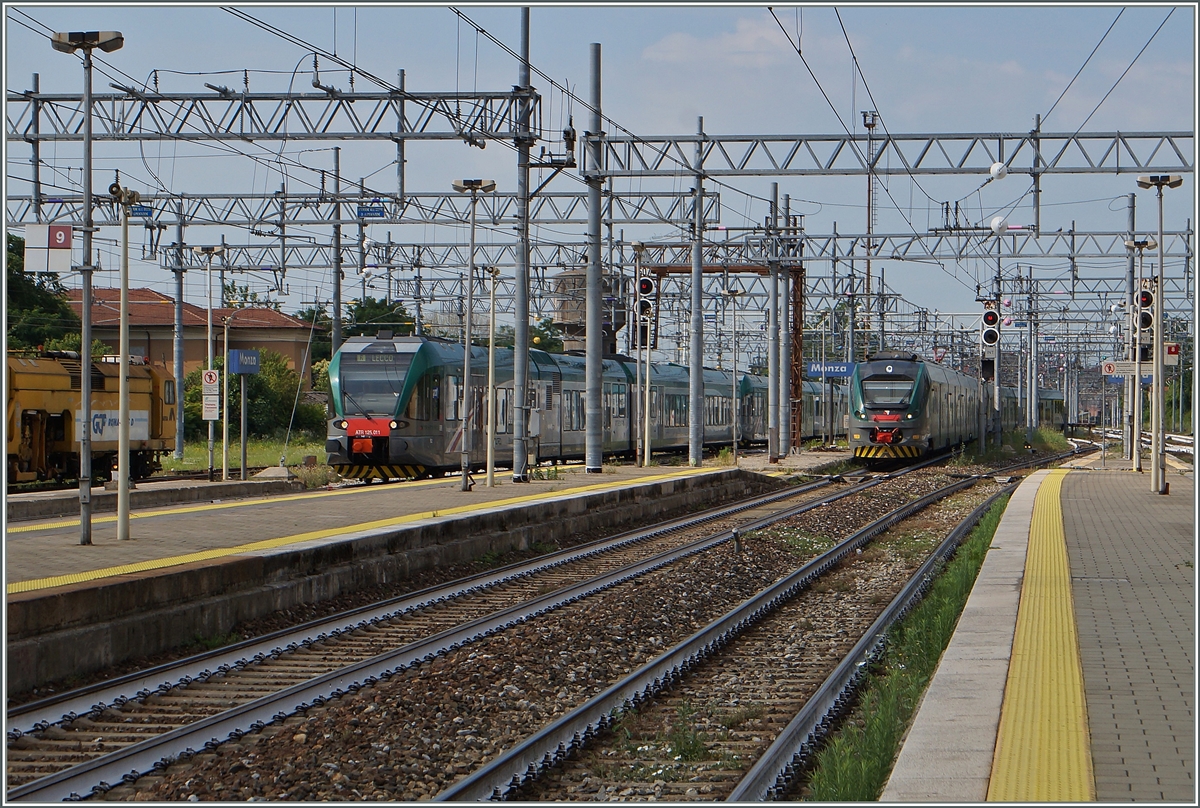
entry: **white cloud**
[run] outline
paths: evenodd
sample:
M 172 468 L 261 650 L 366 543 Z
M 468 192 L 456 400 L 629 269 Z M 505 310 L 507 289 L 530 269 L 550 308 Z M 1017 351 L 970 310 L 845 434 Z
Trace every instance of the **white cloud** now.
M 774 21 L 768 17 L 757 19 L 739 18 L 733 31 L 724 31 L 710 37 L 700 38 L 688 33 L 672 32 L 643 50 L 642 57 L 651 62 L 684 65 L 724 66 L 741 68 L 762 69 L 790 61 L 792 48 Z

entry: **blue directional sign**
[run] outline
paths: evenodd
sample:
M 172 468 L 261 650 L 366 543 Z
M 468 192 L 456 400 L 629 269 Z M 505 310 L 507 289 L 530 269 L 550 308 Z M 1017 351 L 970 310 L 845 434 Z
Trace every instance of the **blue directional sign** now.
M 386 218 L 386 213 L 385 207 L 381 205 L 372 205 L 370 206 L 357 206 L 357 218 Z
M 1125 379 L 1124 375 L 1110 375 L 1105 378 L 1109 384 L 1118 385 L 1122 385 L 1125 383 Z M 1153 381 L 1153 375 L 1144 375 L 1141 377 L 1143 385 L 1150 385 Z
M 229 350 L 230 368 L 230 372 L 234 374 L 245 374 L 250 375 L 259 373 L 260 361 L 260 355 L 258 350 Z
M 811 378 L 824 376 L 827 377 L 848 377 L 853 374 L 854 363 L 831 363 L 809 362 L 807 369 L 807 376 Z
M 150 206 L 135 205 L 130 207 L 130 213 L 131 217 L 151 218 L 153 215 L 153 210 Z

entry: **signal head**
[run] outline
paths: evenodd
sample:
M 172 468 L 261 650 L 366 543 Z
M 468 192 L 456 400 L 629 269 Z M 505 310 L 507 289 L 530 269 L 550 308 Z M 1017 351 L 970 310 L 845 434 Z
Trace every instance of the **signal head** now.
M 1154 303 L 1154 298 L 1153 293 L 1149 290 L 1140 290 L 1138 297 L 1138 303 L 1141 308 L 1151 308 Z
M 636 286 L 638 295 L 642 297 L 647 297 L 655 294 L 655 283 L 654 279 L 648 276 L 643 276 L 638 278 Z
M 990 327 L 994 327 L 999 323 L 1000 319 L 999 313 L 994 309 L 988 309 L 984 311 L 982 319 L 985 326 Z

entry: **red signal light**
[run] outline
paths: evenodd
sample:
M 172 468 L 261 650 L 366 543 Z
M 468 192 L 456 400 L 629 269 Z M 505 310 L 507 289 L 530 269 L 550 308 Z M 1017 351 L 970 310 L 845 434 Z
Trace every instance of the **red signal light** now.
M 637 292 L 639 296 L 646 297 L 654 294 L 655 290 L 655 283 L 653 278 L 646 276 L 644 276 L 637 279 Z
M 992 327 L 998 325 L 1000 318 L 999 313 L 993 309 L 984 310 L 983 317 L 983 323 L 985 326 Z

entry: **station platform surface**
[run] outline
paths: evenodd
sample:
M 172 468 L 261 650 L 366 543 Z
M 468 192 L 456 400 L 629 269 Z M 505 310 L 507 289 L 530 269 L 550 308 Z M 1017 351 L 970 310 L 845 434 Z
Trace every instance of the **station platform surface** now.
M 1130 461 L 1097 453 L 1075 460 L 1069 468 L 1034 473 L 1014 492 L 962 616 L 913 721 L 881 800 L 919 803 L 1005 801 L 1031 802 L 1148 800 L 1196 804 L 1195 638 L 1196 604 L 1195 485 L 1190 465 L 1168 462 L 1169 496 L 1151 493 L 1148 473 L 1132 472 Z
M 628 465 L 606 465 L 602 474 L 586 474 L 581 463 L 539 468 L 542 478 L 515 484 L 508 470 L 496 470 L 495 487 L 487 489 L 483 473 L 474 474 L 475 487 L 463 493 L 459 477 L 324 489 L 275 496 L 198 502 L 130 511 L 130 540 L 118 541 L 115 513 L 93 514 L 91 545 L 80 545 L 81 526 L 78 516 L 7 523 L 5 534 L 5 578 L 7 594 L 26 592 L 224 558 L 239 554 L 334 539 L 350 533 L 440 517 L 450 517 L 532 501 L 729 469 L 725 466 L 682 467 L 659 465 L 643 468 Z M 806 452 L 789 457 L 785 464 L 768 464 L 765 457 L 750 455 L 740 459 L 739 466 L 748 471 L 782 475 L 826 465 L 839 459 L 847 453 Z M 181 485 L 192 489 L 205 484 L 190 482 Z

